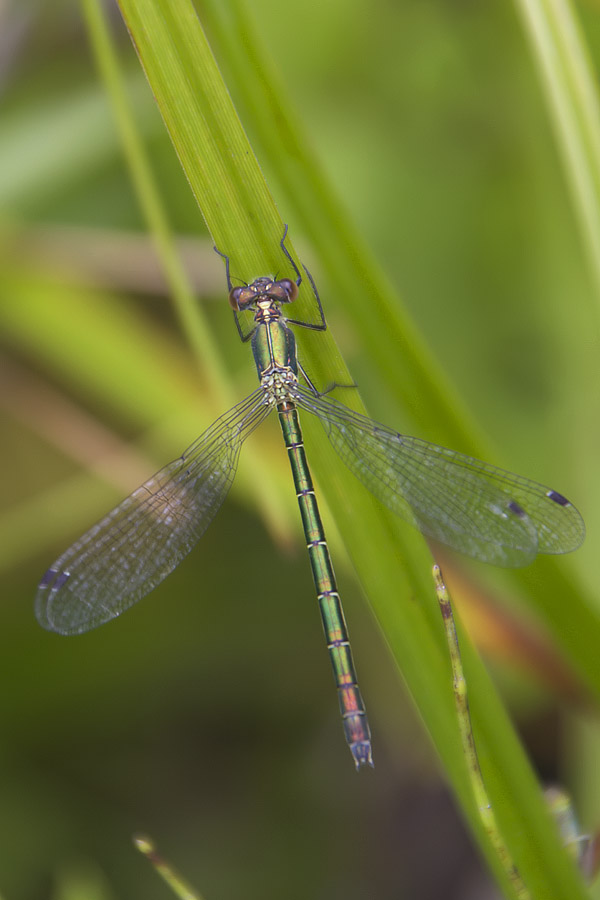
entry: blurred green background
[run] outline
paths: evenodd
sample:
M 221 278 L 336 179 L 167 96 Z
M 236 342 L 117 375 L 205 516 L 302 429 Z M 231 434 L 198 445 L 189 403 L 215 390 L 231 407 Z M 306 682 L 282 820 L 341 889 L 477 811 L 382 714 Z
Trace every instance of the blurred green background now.
M 144 829 L 209 900 L 229 897 L 462 898 L 495 896 L 452 807 L 427 739 L 401 686 L 334 532 L 332 545 L 359 672 L 373 727 L 376 769 L 356 776 L 344 743 L 291 484 L 275 422 L 252 440 L 274 471 L 269 491 L 283 492 L 281 520 L 263 520 L 249 503 L 242 457 L 239 483 L 196 552 L 138 608 L 94 633 L 71 639 L 45 634 L 33 618 L 32 603 L 39 576 L 71 541 L 160 465 L 179 454 L 222 409 L 213 409 L 172 308 L 125 169 L 115 129 L 76 5 L 12 3 L 0 8 L 0 338 L 2 628 L 0 632 L 0 893 L 6 898 L 170 896 L 130 843 L 131 833 Z M 285 5 L 255 0 L 251 14 L 279 68 L 283 84 L 351 218 L 394 282 L 437 357 L 499 453 L 497 462 L 554 486 L 576 502 L 589 525 L 586 546 L 566 565 L 593 586 L 600 485 L 597 475 L 598 331 L 594 290 L 534 66 L 514 6 L 501 3 L 342 0 Z M 582 690 L 542 633 L 501 591 L 501 574 L 485 573 L 498 608 L 462 579 L 453 594 L 504 690 L 542 781 L 562 781 L 572 790 L 587 831 L 600 820 L 596 725 Z M 240 346 L 225 299 L 223 274 L 115 8 L 108 4 L 130 91 L 159 185 L 201 303 L 242 396 L 256 383 L 247 348 Z M 374 416 L 409 431 L 412 423 L 392 420 L 334 286 L 318 279 L 328 321 Z M 600 58 L 598 11 L 592 4 L 578 9 L 592 54 Z M 423 437 L 436 440 L 436 422 Z

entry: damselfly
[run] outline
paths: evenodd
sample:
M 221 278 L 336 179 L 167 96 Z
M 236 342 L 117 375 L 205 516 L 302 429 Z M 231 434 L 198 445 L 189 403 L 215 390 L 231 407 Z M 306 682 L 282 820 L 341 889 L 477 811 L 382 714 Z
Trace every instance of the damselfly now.
M 280 246 L 295 273 L 296 279 L 263 277 L 233 288 L 225 256 L 229 298 L 241 340 L 250 340 L 261 386 L 214 422 L 179 458 L 163 468 L 72 545 L 45 573 L 37 591 L 35 610 L 41 626 L 64 635 L 82 633 L 116 617 L 159 584 L 193 548 L 223 503 L 234 477 L 242 443 L 273 410 L 277 410 L 292 471 L 347 740 L 357 768 L 372 763 L 370 729 L 358 685 L 343 612 L 303 444 L 298 408 L 317 416 L 343 462 L 379 500 L 426 535 L 472 557 L 501 566 L 519 567 L 529 564 L 538 553 L 557 554 L 575 550 L 584 539 L 584 522 L 575 507 L 558 492 L 451 450 L 397 432 L 355 412 L 328 395 L 317 392 L 298 361 L 293 326 L 323 331 L 327 326 L 315 282 L 306 270 L 317 304 L 320 321 L 313 323 L 285 317 L 281 307 L 296 300 L 303 275 L 285 245 L 287 227 Z M 244 331 L 238 313 L 253 313 L 253 327 Z

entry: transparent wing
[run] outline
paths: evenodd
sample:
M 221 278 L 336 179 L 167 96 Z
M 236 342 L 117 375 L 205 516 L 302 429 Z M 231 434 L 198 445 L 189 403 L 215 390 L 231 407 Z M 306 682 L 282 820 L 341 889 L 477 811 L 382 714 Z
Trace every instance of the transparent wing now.
M 413 437 L 405 436 L 352 411 L 332 398 L 315 396 L 303 386 L 298 386 L 298 404 L 320 419 L 334 447 L 346 465 L 371 492 L 394 512 L 417 527 L 425 534 L 457 550 L 480 560 L 507 567 L 517 567 L 529 564 L 538 553 L 557 554 L 572 551 L 582 543 L 585 535 L 584 523 L 577 509 L 559 493 L 539 484 L 459 453 Z
M 36 595 L 35 610 L 39 622 L 46 629 L 64 634 L 82 633 L 119 615 L 160 583 L 181 561 L 197 542 L 213 519 L 228 493 L 236 471 L 240 449 L 244 440 L 270 412 L 264 401 L 264 392 L 259 389 L 220 418 L 176 460 L 167 465 L 135 491 L 69 548 L 43 576 Z

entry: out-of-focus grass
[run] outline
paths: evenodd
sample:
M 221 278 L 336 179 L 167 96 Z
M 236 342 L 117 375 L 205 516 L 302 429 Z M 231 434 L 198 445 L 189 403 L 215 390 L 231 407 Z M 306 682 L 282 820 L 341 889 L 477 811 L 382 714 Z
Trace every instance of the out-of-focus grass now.
M 210 886 L 223 882 L 223 853 L 239 862 L 233 881 L 246 895 L 286 885 L 293 870 L 299 896 L 334 878 L 338 889 L 353 897 L 357 883 L 394 890 L 401 881 L 397 855 L 409 840 L 388 825 L 400 814 L 399 688 L 344 576 L 355 651 L 379 741 L 378 767 L 371 780 L 355 781 L 336 720 L 326 660 L 318 658 L 318 624 L 311 606 L 303 628 L 299 609 L 311 605 L 308 565 L 299 558 L 285 561 L 260 537 L 255 521 L 225 509 L 203 549 L 141 608 L 110 628 L 72 643 L 36 633 L 29 606 L 38 573 L 82 527 L 80 518 L 101 514 L 116 496 L 89 492 L 56 438 L 39 437 L 35 404 L 8 414 L 5 470 L 11 472 L 4 533 L 15 538 L 15 520 L 23 524 L 15 554 L 22 564 L 7 605 L 7 646 L 3 662 L 13 685 L 7 709 L 14 820 L 20 785 L 35 783 L 26 821 L 36 821 L 28 851 L 36 863 L 25 875 L 25 846 L 13 828 L 13 882 L 32 895 L 68 848 L 118 870 L 139 892 L 144 877 L 123 860 L 123 829 L 166 825 L 181 850 L 193 846 L 198 870 L 178 864 L 213 897 Z M 579 502 L 594 533 L 590 414 L 597 384 L 591 326 L 583 303 L 575 310 L 565 297 L 590 297 L 543 109 L 515 21 L 502 11 L 453 10 L 422 5 L 315 9 L 308 31 L 279 7 L 252 9 L 261 43 L 280 49 L 276 56 L 299 113 L 299 132 L 307 121 L 329 176 L 393 279 L 399 281 L 435 357 L 450 370 L 512 468 L 551 483 Z M 50 376 L 55 386 L 119 436 L 135 437 L 164 421 L 165 413 L 177 424 L 168 437 L 148 444 L 154 463 L 176 454 L 210 420 L 210 399 L 195 393 L 199 381 L 165 303 L 78 291 L 77 259 L 66 273 L 27 255 L 27 230 L 53 221 L 105 225 L 137 224 L 117 152 L 100 100 L 96 106 L 98 136 L 70 103 L 92 93 L 92 76 L 75 48 L 45 77 L 43 53 L 7 104 L 31 158 L 44 157 L 54 164 L 28 195 L 26 177 L 11 197 L 22 228 L 16 253 L 13 235 L 6 247 L 2 292 L 8 311 L 7 350 L 39 378 Z M 370 344 L 374 304 L 394 319 L 374 331 L 389 343 L 400 312 L 391 294 L 383 306 L 377 293 L 357 289 L 305 193 L 280 205 L 295 234 L 315 238 L 325 259 L 299 246 L 308 263 L 314 264 L 330 323 L 374 414 L 461 449 L 471 448 L 457 431 L 450 440 L 452 414 L 431 416 L 429 383 L 411 377 L 399 342 L 396 361 Z M 159 185 L 176 229 L 196 227 L 196 213 L 145 91 L 135 106 L 145 111 L 146 131 Z M 558 574 L 576 568 L 580 579 L 593 550 L 549 569 L 538 563 L 529 576 L 530 594 L 563 613 L 571 655 L 592 629 L 580 626 L 586 608 L 567 603 L 567 587 Z M 222 300 L 206 312 L 240 395 L 255 384 Z M 260 153 L 271 183 L 281 185 L 281 198 L 298 184 L 293 155 Z M 281 453 L 268 449 L 270 478 L 264 489 L 292 498 Z M 314 432 L 311 455 L 324 486 L 335 485 L 339 467 L 328 469 Z M 40 344 L 26 339 L 14 326 L 28 319 L 53 340 Z M 426 896 L 426 862 L 415 866 L 413 896 Z M 394 849 L 381 868 L 376 834 L 391 835 Z M 62 316 L 59 297 L 80 294 L 81 306 Z M 258 148 L 265 137 L 250 110 L 245 120 Z M 80 463 L 84 457 L 84 434 L 75 428 L 70 442 Z M 57 403 L 54 417 L 58 433 L 74 423 Z M 241 39 L 235 9 L 220 32 Z M 495 573 L 477 573 L 499 589 L 515 583 Z M 236 101 L 244 110 L 243 79 L 230 79 Z M 225 72 L 246 55 L 221 51 Z M 428 852 L 436 855 L 435 823 L 429 822 Z M 90 824 L 81 830 L 81 810 L 94 803 Z M 215 47 L 221 47 L 216 19 L 208 19 Z M 46 519 L 33 512 L 47 490 Z M 328 734 L 316 742 L 315 712 Z M 374 586 L 386 573 L 374 567 L 367 581 Z M 416 665 L 429 648 L 412 646 Z M 55 110 L 74 123 L 68 134 Z M 106 330 L 121 331 L 121 350 Z M 443 684 L 443 661 L 431 677 Z M 48 398 L 42 403 L 47 419 L 54 419 Z M 286 674 L 275 677 L 274 653 Z M 13 166 L 27 161 L 25 153 L 13 154 Z M 347 853 L 355 840 L 365 857 Z M 410 394 L 412 404 L 400 410 L 399 400 Z M 174 363 L 165 346 L 178 346 Z M 269 705 L 282 700 L 271 721 Z

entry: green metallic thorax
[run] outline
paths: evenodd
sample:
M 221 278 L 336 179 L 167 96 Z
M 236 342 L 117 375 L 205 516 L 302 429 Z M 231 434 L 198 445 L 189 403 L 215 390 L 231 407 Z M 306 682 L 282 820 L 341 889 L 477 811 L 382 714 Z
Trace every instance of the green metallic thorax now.
M 259 308 L 256 314 L 256 328 L 252 337 L 252 349 L 259 376 L 261 381 L 264 373 L 277 368 L 290 369 L 297 377 L 297 365 L 296 344 L 294 335 L 281 316 L 279 309 L 270 304 L 261 307 L 259 303 Z

